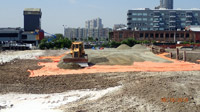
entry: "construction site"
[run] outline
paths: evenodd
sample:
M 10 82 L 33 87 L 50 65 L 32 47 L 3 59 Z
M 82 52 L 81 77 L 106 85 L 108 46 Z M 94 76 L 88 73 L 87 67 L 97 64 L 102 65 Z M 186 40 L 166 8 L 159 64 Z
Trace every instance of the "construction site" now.
M 200 66 L 199 62 L 200 58 L 200 51 L 198 48 L 194 49 L 182 48 L 184 49 L 163 49 L 159 47 L 137 44 L 132 47 L 123 44 L 117 48 L 93 49 L 85 49 L 85 52 L 88 56 L 88 67 L 81 67 L 74 64 L 64 64 L 64 59 L 70 56 L 70 50 L 36 50 L 14 51 L 5 51 L 0 53 L 0 111 L 3 112 L 59 112 L 100 112 L 104 111 L 129 112 L 190 112 L 198 112 L 200 109 L 200 90 L 199 86 L 200 82 Z
M 190 10 L 181 9 L 173 10 L 173 0 L 160 0 L 160 5 L 155 7 L 155 9 L 143 8 L 128 10 L 128 13 L 120 14 L 130 7 L 139 7 L 137 1 L 121 1 L 113 2 L 101 1 L 103 5 L 93 2 L 68 0 L 64 1 L 56 1 L 14 2 L 12 6 L 9 1 L 2 10 L 8 15 L 2 15 L 2 22 L 4 26 L 9 26 L 8 23 L 21 23 L 16 21 L 19 8 L 32 6 L 43 7 L 44 14 L 40 8 L 27 8 L 23 9 L 24 26 L 15 28 L 13 27 L 6 27 L 0 28 L 0 112 L 199 112 L 200 110 L 200 13 L 200 9 L 188 9 Z M 103 25 L 100 19 L 96 20 L 86 21 L 87 30 L 84 28 L 70 28 L 70 23 L 79 26 L 79 22 L 88 18 L 97 16 L 102 16 L 110 24 L 114 24 L 115 20 L 119 20 L 123 15 L 128 24 L 109 32 L 111 28 L 102 29 Z M 64 35 L 69 35 L 69 37 L 58 34 L 47 33 L 46 31 L 56 32 L 60 32 L 59 27 L 64 27 Z M 41 26 L 41 21 L 44 21 L 45 31 Z M 102 39 L 100 34 L 105 34 L 106 38 Z M 93 15 L 88 11 L 95 11 Z M 111 46 L 113 42 L 118 46 Z M 12 14 L 8 10 L 13 9 Z M 43 14 L 45 19 L 41 20 Z M 3 20 L 4 16 L 9 18 Z M 96 34 L 99 38 L 94 38 Z M 192 5 L 199 4 L 194 2 Z M 7 16 L 10 15 L 14 14 L 16 16 Z M 82 37 L 83 34 L 88 36 Z M 15 4 L 18 8 L 14 8 Z M 87 43 L 87 47 L 83 44 Z M 72 5 L 75 8 L 71 9 Z M 128 2 L 127 5 L 123 3 Z M 12 24 L 15 26 L 19 24 Z M 143 3 L 138 3 L 144 5 Z

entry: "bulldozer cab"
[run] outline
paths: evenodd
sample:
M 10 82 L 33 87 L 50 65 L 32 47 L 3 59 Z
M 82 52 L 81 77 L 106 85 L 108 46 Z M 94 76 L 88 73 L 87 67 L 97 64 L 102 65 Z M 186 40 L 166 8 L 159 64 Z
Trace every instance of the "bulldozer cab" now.
M 83 46 L 83 42 L 73 42 L 71 46 L 71 53 L 73 58 L 79 58 L 84 56 L 85 52 Z

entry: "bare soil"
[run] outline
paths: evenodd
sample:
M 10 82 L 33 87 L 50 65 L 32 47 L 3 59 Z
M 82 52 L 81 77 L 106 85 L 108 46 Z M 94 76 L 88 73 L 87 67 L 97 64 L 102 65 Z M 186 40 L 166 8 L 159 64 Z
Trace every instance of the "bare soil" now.
M 110 79 L 121 77 L 121 81 L 123 88 L 110 94 L 108 94 L 102 98 L 95 101 L 87 101 L 81 100 L 78 102 L 72 103 L 62 107 L 66 112 L 101 112 L 103 111 L 108 112 L 112 111 L 113 112 L 159 112 L 163 111 L 164 112 L 198 112 L 200 109 L 200 100 L 199 102 L 200 89 L 199 85 L 200 77 L 199 72 L 150 72 L 140 72 L 136 73 L 135 72 L 131 73 L 120 73 L 108 74 L 113 77 Z M 188 97 L 188 102 L 178 102 L 178 98 L 184 99 Z M 168 101 L 164 103 L 161 99 L 165 97 Z M 171 99 L 175 99 L 175 101 L 171 100 Z
M 5 64 L 1 66 L 0 67 L 0 93 L 16 92 L 25 93 L 34 93 L 38 94 L 49 93 L 55 93 L 64 92 L 69 90 L 86 89 L 96 88 L 99 89 L 111 87 L 118 85 L 117 82 L 121 79 L 117 79 L 109 80 L 105 77 L 101 77 L 100 78 L 98 74 L 83 74 L 79 75 L 51 76 L 37 77 L 33 78 L 29 78 L 29 72 L 27 72 L 28 69 L 33 70 L 42 68 L 37 65 L 38 62 L 43 61 L 50 61 L 48 60 L 15 60 L 13 61 Z

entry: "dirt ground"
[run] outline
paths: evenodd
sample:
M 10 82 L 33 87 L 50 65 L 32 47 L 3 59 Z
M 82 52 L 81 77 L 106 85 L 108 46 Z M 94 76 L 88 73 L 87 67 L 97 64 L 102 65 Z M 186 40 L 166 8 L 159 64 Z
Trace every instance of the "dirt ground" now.
M 26 70 L 30 69 L 32 70 L 42 68 L 37 65 L 38 61 L 40 60 L 14 60 L 13 62 L 7 63 L 1 66 L 0 67 L 0 93 L 4 94 L 10 92 L 31 93 L 40 94 L 51 93 L 55 93 L 64 92 L 69 90 L 88 89 L 95 88 L 99 89 L 111 87 L 118 85 L 117 82 L 121 79 L 118 79 L 108 80 L 107 77 L 101 77 L 97 74 L 90 74 L 72 75 L 52 76 L 29 78 L 29 74 L 31 74 Z M 39 61 L 46 62 L 50 60 L 48 60 L 41 60 Z
M 56 107 L 64 112 L 132 112 L 198 112 L 200 109 L 200 71 L 176 72 L 137 72 L 115 73 L 107 73 L 85 74 L 66 75 L 50 76 L 46 76 L 30 78 L 29 75 L 28 69 L 33 70 L 42 68 L 37 65 L 38 62 L 49 62 L 50 60 L 23 59 L 19 59 L 0 65 L 0 96 L 11 93 L 38 94 L 47 94 L 68 92 L 76 90 L 104 90 L 111 87 L 116 87 L 120 86 L 120 88 L 114 91 L 111 91 L 99 98 L 94 100 L 90 100 L 86 97 L 80 99 L 76 101 L 70 102 L 61 106 Z M 126 51 L 118 50 L 106 49 L 103 51 L 86 50 L 90 55 L 88 56 L 94 57 L 100 54 L 97 58 L 108 57 L 107 60 L 103 59 L 106 63 L 115 64 L 112 58 L 117 55 L 123 57 L 122 53 L 123 54 L 129 56 L 131 54 L 135 54 L 131 58 L 135 57 L 139 58 L 143 57 L 143 60 L 150 60 L 154 61 L 169 62 L 159 58 L 157 58 L 147 50 L 133 51 L 124 50 Z M 52 56 L 58 54 L 55 52 L 63 53 L 64 51 L 46 51 L 46 55 Z M 128 54 L 124 54 L 125 51 Z M 127 60 L 127 64 L 129 64 Z M 0 109 L 1 111 L 1 104 Z
M 122 73 L 104 74 L 104 76 L 108 75 L 112 78 L 116 78 L 121 77 L 120 83 L 123 85 L 122 89 L 107 95 L 100 99 L 96 101 L 91 101 L 87 102 L 85 101 L 81 101 L 70 104 L 62 107 L 67 112 L 96 112 L 108 111 L 117 112 L 162 112 L 160 111 L 169 112 L 198 112 L 200 109 L 200 100 L 199 102 L 200 94 L 200 84 L 199 80 L 200 80 L 199 72 L 154 72 L 156 73 L 150 72 L 139 72 L 137 73 L 133 72 L 131 73 Z M 183 99 L 188 98 L 188 102 L 178 102 L 177 99 L 179 98 Z M 167 98 L 168 101 L 166 102 L 161 101 L 162 98 Z M 175 102 L 169 100 L 170 98 L 174 98 Z

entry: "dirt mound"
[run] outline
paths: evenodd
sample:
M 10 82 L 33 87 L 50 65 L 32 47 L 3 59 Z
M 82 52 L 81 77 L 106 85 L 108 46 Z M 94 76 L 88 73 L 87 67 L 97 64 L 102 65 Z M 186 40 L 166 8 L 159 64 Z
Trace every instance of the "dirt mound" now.
M 132 49 L 146 49 L 146 47 L 140 44 L 137 44 L 133 46 Z
M 122 50 L 131 49 L 131 47 L 127 46 L 129 45 L 123 44 L 118 47 L 117 48 L 118 50 Z

